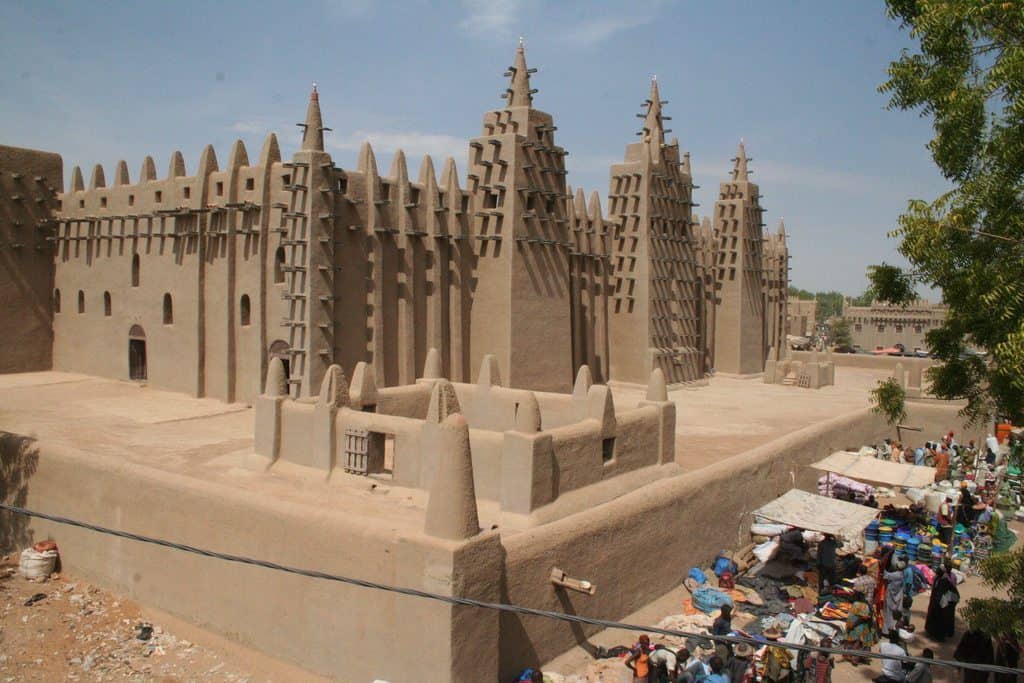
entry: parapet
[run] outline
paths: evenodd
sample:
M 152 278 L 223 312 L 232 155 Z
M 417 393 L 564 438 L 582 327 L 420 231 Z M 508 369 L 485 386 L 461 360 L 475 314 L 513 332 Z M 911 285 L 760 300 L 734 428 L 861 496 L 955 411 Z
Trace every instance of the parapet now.
M 634 470 L 674 463 L 675 405 L 667 400 L 664 379 L 658 371 L 653 372 L 646 399 L 630 410 L 616 410 L 609 387 L 592 383 L 589 367 L 581 368 L 572 394 L 536 392 L 502 386 L 493 357 L 483 358 L 476 383 L 451 382 L 440 375 L 434 352 L 428 353 L 422 377 L 414 384 L 376 388 L 372 364 L 358 363 L 350 384 L 340 366 L 330 366 L 316 402 L 287 398 L 281 384 L 282 368 L 270 363 L 265 393 L 256 400 L 257 423 L 256 450 L 265 467 L 283 461 L 322 472 L 325 477 L 358 484 L 356 477 L 374 477 L 399 486 L 430 491 L 427 520 L 442 538 L 463 537 L 477 514 L 467 505 L 466 487 L 472 487 L 472 499 L 496 501 L 504 513 L 528 514 L 567 493 Z M 433 502 L 439 494 L 449 501 L 443 505 Z M 465 458 L 453 447 L 466 446 Z
M 823 358 L 816 349 L 812 352 L 809 359 L 805 361 L 793 359 L 791 352 L 787 349 L 785 354 L 781 359 L 777 350 L 773 346 L 768 353 L 763 374 L 763 383 L 777 384 L 812 389 L 817 389 L 835 384 L 835 365 L 832 359 L 832 350 L 826 350 Z

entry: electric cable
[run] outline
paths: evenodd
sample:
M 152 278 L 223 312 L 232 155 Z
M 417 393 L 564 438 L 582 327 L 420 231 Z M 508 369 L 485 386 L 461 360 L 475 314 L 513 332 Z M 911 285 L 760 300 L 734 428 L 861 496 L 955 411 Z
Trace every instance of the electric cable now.
M 25 516 L 38 518 L 99 533 L 225 561 L 258 567 L 313 578 L 443 602 L 455 605 L 502 611 L 616 629 L 642 632 L 688 639 L 697 639 L 734 644 L 747 643 L 757 648 L 763 647 L 766 643 L 751 638 L 694 633 L 582 616 L 510 604 L 489 602 L 454 596 L 448 596 L 406 587 L 396 586 L 314 570 L 295 567 L 249 557 L 220 552 L 101 526 L 65 517 L 36 511 L 0 502 L 0 509 Z M 827 652 L 831 654 L 904 662 L 1016 675 L 1024 675 L 1024 670 L 994 665 L 884 654 L 872 652 L 794 643 L 779 643 L 778 647 L 793 650 L 811 652 Z

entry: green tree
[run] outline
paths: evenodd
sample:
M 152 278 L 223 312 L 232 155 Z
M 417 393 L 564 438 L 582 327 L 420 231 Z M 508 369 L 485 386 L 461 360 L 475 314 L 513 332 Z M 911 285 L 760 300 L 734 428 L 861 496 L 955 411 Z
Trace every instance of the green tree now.
M 861 307 L 866 307 L 871 305 L 873 301 L 877 299 L 877 294 L 873 286 L 869 286 L 861 295 L 851 298 L 851 305 Z
M 844 345 L 849 346 L 853 343 L 849 321 L 845 318 L 838 318 L 833 321 L 830 328 L 832 341 L 833 345 L 841 346 Z
M 818 292 L 815 297 L 817 301 L 817 322 L 824 322 L 834 317 L 841 316 L 843 307 L 844 297 L 842 293 L 835 291 Z
M 906 396 L 905 391 L 895 378 L 891 377 L 883 381 L 878 382 L 876 388 L 871 391 L 872 411 L 884 415 L 889 425 L 896 425 L 902 422 L 906 416 L 905 400 Z
M 888 68 L 889 79 L 879 89 L 890 96 L 890 109 L 913 110 L 932 120 L 935 135 L 928 145 L 934 161 L 953 188 L 932 201 L 911 200 L 892 235 L 901 239 L 899 249 L 912 266 L 907 270 L 884 264 L 871 269 L 868 276 L 880 299 L 903 304 L 914 298 L 916 284 L 938 287 L 950 309 L 944 325 L 927 333 L 926 342 L 940 363 L 928 372 L 934 393 L 945 399 L 967 398 L 964 415 L 976 422 L 998 414 L 1018 421 L 1024 414 L 1024 8 L 1020 0 L 1003 2 L 984 0 L 887 0 L 889 13 L 917 43 L 915 51 L 906 50 Z M 966 352 L 970 346 L 987 352 L 987 360 Z
M 980 563 L 978 568 L 984 583 L 996 593 L 1007 597 L 970 598 L 960 612 L 969 625 L 993 636 L 1012 635 L 1019 640 L 1024 640 L 1024 546 L 1020 546 L 1008 552 L 994 554 Z
M 815 294 L 809 291 L 791 286 L 788 289 L 788 295 L 802 300 L 815 300 Z

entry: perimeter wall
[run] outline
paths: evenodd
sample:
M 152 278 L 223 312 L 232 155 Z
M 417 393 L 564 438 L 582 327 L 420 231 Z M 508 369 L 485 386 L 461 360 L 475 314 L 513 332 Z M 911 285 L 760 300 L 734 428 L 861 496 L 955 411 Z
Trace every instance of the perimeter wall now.
M 496 680 L 497 613 L 218 560 L 35 519 L 26 525 L 25 518 L 1 512 L 0 527 L 4 553 L 22 549 L 35 540 L 52 537 L 59 545 L 64 569 L 74 575 L 227 636 L 270 655 L 289 660 L 309 670 L 343 680 L 431 681 L 439 683 Z M 118 529 L 273 562 L 450 595 L 496 601 L 502 553 L 497 534 L 487 531 L 462 544 L 451 543 L 419 534 L 407 535 L 365 517 L 270 500 L 257 494 L 124 463 L 66 452 L 0 431 L 0 459 L 5 477 L 0 490 L 5 502 Z
M 556 522 L 502 536 L 488 531 L 461 545 L 397 532 L 385 521 L 335 510 L 281 502 L 250 492 L 109 459 L 77 454 L 18 435 L 0 433 L 0 496 L 5 502 L 193 545 L 402 586 L 610 619 L 621 619 L 679 585 L 689 567 L 707 564 L 721 549 L 733 549 L 746 542 L 751 511 L 794 486 L 813 491 L 817 473 L 806 466 L 835 450 L 877 442 L 894 431 L 880 417 L 865 410 L 815 425 L 697 471 L 655 481 L 620 498 Z M 220 561 L 68 527 L 0 514 L 0 550 L 9 553 L 43 537 L 57 540 L 68 572 L 317 672 L 352 680 L 505 681 L 526 666 L 542 664 L 581 643 L 595 628 L 524 616 L 460 607 Z M 978 437 L 964 431 L 953 404 L 911 402 L 907 423 L 924 428 L 913 440 L 933 439 L 952 428 L 961 439 Z M 552 588 L 548 573 L 556 565 L 575 577 L 593 581 L 598 592 L 591 597 Z
M 707 566 L 722 549 L 732 550 L 747 543 L 752 511 L 794 487 L 814 492 L 818 473 L 807 466 L 836 450 L 875 443 L 896 433 L 881 417 L 866 409 L 807 428 L 715 464 L 681 476 L 659 480 L 617 500 L 536 529 L 503 539 L 506 552 L 506 573 L 502 601 L 605 619 L 621 619 L 680 585 L 690 566 Z M 526 665 L 545 663 L 581 643 L 600 628 L 505 613 L 501 615 L 501 678 L 507 680 Z M 970 438 L 957 414 L 957 405 L 911 403 L 906 423 L 924 428 L 919 440 L 935 439 L 952 428 L 959 438 Z M 593 582 L 598 589 L 594 596 L 550 590 L 547 579 L 554 557 L 569 575 Z

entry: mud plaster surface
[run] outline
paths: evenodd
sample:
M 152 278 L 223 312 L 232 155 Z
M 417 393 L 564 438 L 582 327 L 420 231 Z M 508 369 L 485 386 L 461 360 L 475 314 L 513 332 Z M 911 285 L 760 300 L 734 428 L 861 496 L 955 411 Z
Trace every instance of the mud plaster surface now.
M 252 452 L 253 410 L 244 404 L 228 404 L 212 399 L 197 399 L 128 382 L 57 372 L 0 375 L 0 422 L 4 430 L 35 436 L 48 445 L 142 465 L 148 468 L 271 495 L 302 504 L 333 507 L 340 512 L 352 509 L 391 527 L 421 527 L 426 492 L 394 486 L 390 482 L 336 473 L 328 481 L 319 473 L 281 464 L 266 473 L 245 468 L 246 457 Z M 838 368 L 836 385 L 818 390 L 764 384 L 757 380 L 716 377 L 706 386 L 670 392 L 677 409 L 676 452 L 683 473 L 728 458 L 818 422 L 866 407 L 868 391 L 885 373 L 863 368 Z M 500 515 L 496 505 L 480 500 L 481 522 L 485 527 L 500 522 L 506 534 L 530 523 Z M 615 386 L 613 390 L 618 409 L 630 408 L 645 397 L 643 388 Z M 603 498 L 615 498 L 624 491 L 607 481 Z
M 41 372 L 0 376 L 0 416 L 7 431 L 34 435 L 46 442 L 79 451 L 111 456 L 178 474 L 224 481 L 246 488 L 266 489 L 287 496 L 290 481 L 301 484 L 303 501 L 318 490 L 309 482 L 322 477 L 282 468 L 268 475 L 244 469 L 244 457 L 252 451 L 253 411 L 243 404 L 227 404 L 211 399 L 196 399 L 131 383 L 60 372 Z M 866 407 L 867 392 L 884 373 L 862 368 L 837 368 L 837 385 L 815 391 L 758 382 L 717 376 L 707 386 L 670 392 L 677 409 L 677 461 L 688 471 L 745 451 L 822 420 Z M 613 392 L 619 409 L 632 407 L 645 396 L 641 388 L 615 386 Z M 369 491 L 376 481 L 336 474 L 357 490 Z M 344 504 L 338 488 L 323 482 L 321 496 L 332 490 L 331 503 Z M 400 497 L 416 507 L 425 503 L 423 496 L 411 491 Z
M 676 404 L 676 458 L 685 470 L 692 470 L 734 456 L 808 426 L 868 406 L 868 393 L 887 373 L 882 369 L 836 367 L 836 384 L 816 390 L 762 383 L 759 379 L 742 379 L 721 376 L 715 377 L 705 386 L 670 391 L 670 399 Z M 622 386 L 613 386 L 617 408 L 630 407 L 643 398 L 644 389 Z

